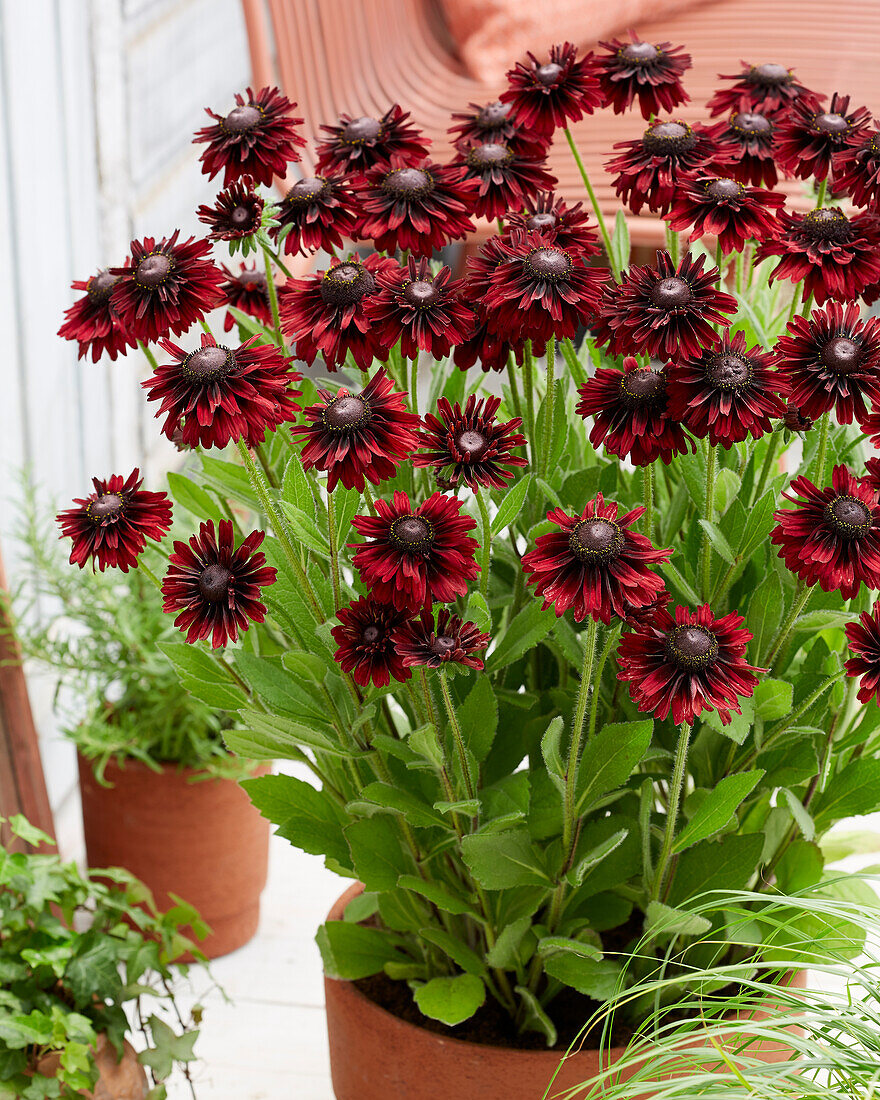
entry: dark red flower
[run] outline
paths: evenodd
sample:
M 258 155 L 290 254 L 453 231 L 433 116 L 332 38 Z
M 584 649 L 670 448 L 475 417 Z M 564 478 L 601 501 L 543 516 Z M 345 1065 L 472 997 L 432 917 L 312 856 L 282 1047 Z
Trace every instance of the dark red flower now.
M 612 106 L 615 114 L 622 114 L 638 99 L 640 111 L 645 119 L 670 111 L 691 99 L 680 82 L 684 72 L 692 66 L 691 56 L 680 46 L 673 47 L 669 41 L 655 44 L 644 42 L 633 35 L 633 41 L 625 42 L 615 39 L 598 43 L 608 52 L 596 56 L 592 63 L 592 69 L 597 78 L 607 106 Z
M 261 227 L 264 199 L 255 191 L 255 181 L 248 176 L 236 181 L 217 195 L 214 206 L 201 205 L 197 212 L 198 219 L 210 227 L 208 238 L 213 240 L 236 241 L 243 238 L 252 236 Z
M 407 494 L 396 490 L 392 503 L 376 500 L 376 517 L 359 515 L 352 520 L 353 527 L 369 541 L 348 545 L 354 550 L 353 563 L 364 583 L 376 599 L 412 613 L 429 608 L 432 602 L 447 603 L 466 593 L 468 584 L 480 571 L 473 557 L 479 543 L 467 534 L 477 524 L 468 514 L 460 515 L 462 502 L 453 497 L 435 493 L 415 509 Z
M 366 116 L 354 117 L 343 113 L 336 126 L 322 125 L 321 129 L 329 136 L 316 145 L 317 171 L 325 173 L 363 174 L 378 164 L 389 168 L 395 156 L 405 165 L 418 163 L 427 155 L 430 142 L 419 130 L 407 122 L 411 115 L 395 104 L 379 119 Z
M 236 308 L 252 316 L 265 325 L 271 326 L 272 318 L 265 273 L 254 266 L 249 267 L 242 262 L 238 275 L 222 264 L 222 271 L 227 277 L 220 287 L 226 305 Z M 236 322 L 231 312 L 227 311 L 224 320 L 224 331 L 229 332 Z
M 829 110 L 823 111 L 820 103 L 815 98 L 803 97 L 797 100 L 787 115 L 779 122 L 775 145 L 775 156 L 779 166 L 796 178 L 823 180 L 829 175 L 834 154 L 857 142 L 870 123 L 871 115 L 865 107 L 859 107 L 849 113 L 849 97 L 834 93 Z
M 876 493 L 880 494 L 880 458 L 874 457 L 866 459 L 865 466 L 865 474 L 860 480 Z
M 132 265 L 109 270 L 111 274 L 120 277 L 112 292 L 112 305 L 117 310 L 121 325 L 135 338 L 148 344 L 172 333 L 179 335 L 222 302 L 221 284 L 224 273 L 208 259 L 211 249 L 208 241 L 191 238 L 178 244 L 179 230 L 175 230 L 171 237 L 158 240 L 149 238 L 131 243 Z
M 266 565 L 265 553 L 257 552 L 266 535 L 261 531 L 252 531 L 236 550 L 232 521 L 220 521 L 218 537 L 213 521 L 201 522 L 198 535 L 191 536 L 187 543 L 176 541 L 162 585 L 164 613 L 177 614 L 175 625 L 186 634 L 186 642 L 192 643 L 210 636 L 213 649 L 238 640 L 238 632 L 248 630 L 250 622 L 262 623 L 265 619 L 266 607 L 260 600 L 260 589 L 275 582 L 278 570 Z
M 510 103 L 514 119 L 541 135 L 550 136 L 557 127 L 566 127 L 602 105 L 602 99 L 597 82 L 590 70 L 591 53 L 578 60 L 576 47 L 568 42 L 551 47 L 548 62 L 540 63 L 533 53 L 528 52 L 529 63 L 519 62 L 506 74 L 509 86 L 500 96 L 501 102 Z
M 516 154 L 513 148 L 502 142 L 485 140 L 481 143 L 473 143 L 459 152 L 453 161 L 466 167 L 465 178 L 478 182 L 478 191 L 472 202 L 473 215 L 491 220 L 506 216 L 508 211 L 519 209 L 530 199 L 534 199 L 542 189 L 553 189 L 556 179 L 545 170 L 543 160 L 530 159 Z
M 137 559 L 145 547 L 147 538 L 160 541 L 172 524 L 171 504 L 166 493 L 156 493 L 142 490 L 139 469 L 135 468 L 127 479 L 116 474 L 105 480 L 93 478 L 94 492 L 83 498 L 74 498 L 75 507 L 59 513 L 56 518 L 61 528 L 62 536 L 71 538 L 72 546 L 69 561 L 83 568 L 88 560 L 102 572 L 106 567 L 119 568 L 124 572 L 137 565 Z
M 484 373 L 491 371 L 501 372 L 507 368 L 510 355 L 514 355 L 516 362 L 522 366 L 525 351 L 524 338 L 521 334 L 510 340 L 492 330 L 485 312 L 478 304 L 474 303 L 474 321 L 470 337 L 456 345 L 453 351 L 453 362 L 462 370 L 468 370 L 479 362 Z M 533 355 L 539 357 L 543 355 L 546 345 L 536 341 L 533 345 Z
M 499 397 L 479 398 L 471 394 L 463 410 L 457 401 L 453 408 L 447 399 L 441 398 L 437 403 L 439 418 L 429 414 L 424 415 L 424 428 L 419 434 L 419 443 L 428 450 L 413 455 L 413 465 L 417 467 L 433 466 L 444 480 L 454 487 L 461 481 L 475 492 L 480 485 L 505 490 L 514 474 L 504 467 L 528 465 L 525 458 L 512 454 L 512 449 L 526 446 L 527 440 L 517 430 L 523 422 L 519 417 L 504 423 L 495 423 L 495 415 L 501 403 Z
M 507 230 L 539 231 L 560 247 L 572 253 L 579 253 L 584 259 L 598 254 L 602 251 L 595 232 L 588 224 L 588 216 L 582 209 L 582 203 L 569 207 L 562 198 L 556 198 L 553 192 L 545 192 L 525 201 L 522 212 L 508 211 Z
M 858 621 L 846 624 L 845 631 L 851 651 L 857 655 L 845 661 L 845 670 L 850 677 L 862 677 L 857 696 L 859 702 L 867 703 L 873 698 L 880 705 L 880 602 L 876 602 L 870 613 L 862 612 Z
M 705 166 L 710 159 L 717 158 L 717 149 L 706 128 L 699 125 L 692 126 L 680 119 L 653 122 L 638 139 L 616 143 L 613 148 L 625 150 L 606 163 L 606 170 L 615 175 L 614 185 L 617 195 L 637 215 L 646 203 L 649 210 L 665 214 L 676 194 L 678 182 L 682 174 L 695 171 Z
M 427 259 L 416 260 L 410 256 L 407 266 L 390 269 L 378 277 L 379 290 L 366 304 L 367 314 L 382 345 L 387 349 L 400 342 L 402 355 L 407 359 L 416 359 L 421 348 L 438 360 L 449 356 L 451 346 L 469 337 L 473 321 L 472 309 L 461 300 L 462 280 L 450 281 L 451 270 L 444 266 L 432 276 Z
M 365 687 L 371 683 L 378 687 L 386 687 L 392 679 L 401 683 L 411 678 L 411 674 L 395 638 L 395 631 L 406 622 L 406 614 L 388 605 L 380 603 L 373 599 L 360 597 L 336 613 L 341 624 L 332 629 L 331 633 L 338 646 L 333 658 L 360 686 Z
M 453 240 L 462 239 L 475 228 L 470 216 L 478 186 L 477 182 L 467 179 L 463 165 L 437 165 L 428 160 L 411 164 L 395 155 L 390 166 L 381 164 L 369 170 L 356 184 L 359 212 L 357 235 L 362 239 L 373 240 L 378 250 L 389 252 L 408 249 L 418 256 L 429 256 Z
M 578 388 L 580 398 L 575 411 L 583 417 L 594 416 L 594 423 L 589 440 L 595 448 L 602 444 L 609 453 L 631 460 L 635 466 L 645 466 L 660 458 L 667 466 L 676 454 L 688 454 L 689 441 L 681 427 L 668 413 L 666 372 L 641 366 L 634 357 L 626 357 L 623 363 L 623 370 L 600 367 L 590 379 Z
M 798 477 L 790 485 L 795 494 L 783 493 L 784 497 L 796 505 L 795 509 L 780 510 L 774 514 L 778 524 L 771 533 L 771 541 L 780 547 L 779 554 L 788 568 L 810 586 L 817 584 L 826 592 L 839 590 L 845 599 L 854 598 L 862 582 L 872 589 L 880 588 L 880 507 L 877 502 L 878 494 L 871 486 L 859 481 L 844 465 L 834 466 L 831 487 L 819 489 L 805 477 Z
M 749 188 L 735 179 L 701 172 L 693 176 L 681 177 L 674 201 L 665 217 L 671 229 L 681 231 L 693 226 L 688 240 L 693 241 L 707 235 L 716 236 L 725 255 L 741 252 L 748 239 L 760 240 L 774 233 L 777 226 L 776 216 L 785 203 L 785 196 L 762 188 Z
M 877 209 L 880 204 L 880 130 L 860 132 L 858 141 L 848 145 L 836 152 L 833 159 L 834 193 L 850 197 L 855 205 Z
M 451 662 L 460 664 L 477 671 L 484 669 L 484 662 L 473 654 L 486 648 L 491 640 L 489 634 L 480 632 L 474 623 L 466 622 L 445 608 L 438 610 L 435 627 L 433 611 L 423 611 L 420 616 L 405 623 L 395 631 L 394 640 L 398 653 L 407 668 L 422 666 L 438 669 Z
M 550 234 L 514 231 L 497 244 L 497 253 L 503 261 L 486 270 L 488 290 L 483 304 L 492 327 L 501 332 L 524 333 L 534 340 L 545 341 L 552 336 L 572 338 L 597 307 L 603 282 L 609 273 L 603 268 L 586 268 L 578 253 L 572 253 L 556 244 Z
M 774 351 L 775 363 L 790 381 L 790 401 L 808 418 L 817 419 L 833 408 L 840 423 L 849 424 L 855 419 L 861 423 L 868 415 L 867 404 L 880 403 L 880 318 L 871 318 L 861 322 L 859 305 L 831 302 L 823 309 L 814 310 L 809 319 L 796 315 L 788 325 L 788 334 L 779 338 Z
M 816 94 L 797 82 L 792 70 L 778 64 L 770 63 L 753 66 L 742 60 L 743 72 L 730 75 L 720 75 L 719 79 L 736 81 L 732 87 L 717 91 L 707 104 L 711 116 L 716 116 L 732 112 L 757 112 L 770 115 L 788 110 L 800 96 L 808 96 L 818 100 L 825 100 L 825 96 Z
M 451 135 L 453 145 L 458 149 L 465 148 L 474 143 L 491 142 L 503 142 L 519 156 L 540 160 L 547 154 L 548 139 L 527 128 L 513 118 L 511 105 L 497 100 L 482 106 L 471 103 L 467 112 L 452 113 L 451 118 L 458 121 L 446 131 Z
M 342 247 L 343 239 L 353 239 L 356 221 L 354 208 L 355 200 L 344 178 L 325 176 L 300 178 L 289 190 L 279 205 L 277 219 L 280 224 L 271 234 L 276 241 L 286 228 L 283 244 L 285 254 L 306 253 L 320 249 L 331 253 Z
M 780 258 L 769 279 L 787 278 L 796 284 L 802 282 L 804 299 L 812 294 L 819 306 L 829 299 L 845 302 L 866 294 L 880 278 L 880 219 L 864 211 L 848 217 L 838 208 L 829 207 L 811 211 L 804 215 L 780 211 L 777 235 L 758 244 L 755 255 L 756 264 L 773 255 Z
M 333 264 L 324 272 L 288 281 L 279 291 L 279 305 L 283 331 L 288 340 L 295 343 L 297 356 L 311 365 L 321 352 L 329 371 L 336 371 L 344 362 L 349 351 L 362 371 L 369 369 L 374 359 L 384 360 L 387 356 L 366 313 L 365 300 L 377 292 L 376 278 L 380 272 L 397 267 L 394 261 L 373 253 L 363 261 L 354 255 Z
M 786 406 L 785 412 L 782 421 L 785 428 L 792 432 L 804 433 L 813 429 L 814 425 L 814 421 L 809 417 L 804 415 L 790 400 Z
M 201 155 L 202 172 L 212 178 L 220 171 L 224 170 L 224 188 L 243 176 L 251 176 L 258 183 L 271 186 L 274 176 L 285 177 L 288 163 L 300 161 L 297 148 L 307 144 L 295 129 L 305 120 L 289 115 L 297 107 L 276 88 L 263 88 L 257 94 L 249 86 L 245 95 L 235 94 L 236 105 L 224 118 L 206 107 L 206 113 L 216 122 L 196 132 L 193 143 L 206 143 L 207 147 Z
M 728 122 L 720 122 L 706 131 L 716 146 L 717 167 L 714 158 L 705 171 L 719 171 L 732 176 L 741 183 L 773 188 L 779 180 L 774 156 L 776 123 L 768 117 L 757 112 L 740 112 L 732 115 Z
M 167 416 L 161 431 L 170 439 L 179 428 L 184 445 L 221 448 L 242 437 L 252 447 L 263 441 L 265 432 L 293 419 L 300 407 L 293 401 L 300 392 L 289 387 L 302 377 L 289 369 L 288 362 L 276 345 L 259 344 L 256 335 L 234 350 L 217 344 L 213 337 L 203 334 L 200 348 L 189 353 L 167 340 L 159 345 L 174 358 L 174 362 L 159 365 L 153 375 L 142 383 L 149 401 L 162 401 L 156 417 Z
M 92 362 L 97 362 L 105 351 L 113 361 L 128 348 L 137 346 L 135 338 L 128 333 L 121 323 L 112 299 L 113 292 L 121 276 L 100 270 L 86 281 L 74 281 L 71 288 L 86 293 L 65 311 L 65 321 L 57 332 L 61 338 L 78 341 L 78 358 L 82 359 L 91 351 Z
M 322 389 L 317 390 L 323 403 L 308 407 L 303 411 L 308 424 L 294 426 L 291 433 L 305 442 L 301 457 L 304 469 L 316 468 L 328 474 L 327 489 L 331 492 L 340 480 L 346 489 L 356 488 L 363 493 L 365 478 L 375 485 L 394 476 L 398 465 L 417 445 L 418 416 L 406 411 L 405 393 L 397 393 L 384 370 L 379 369 L 358 396 L 343 387 L 335 394 Z
M 606 284 L 596 323 L 592 327 L 598 343 L 607 342 L 611 356 L 644 352 L 665 359 L 698 356 L 705 347 L 713 347 L 719 341 L 712 325 L 730 326 L 731 321 L 722 313 L 735 313 L 738 303 L 733 296 L 717 291 L 718 268 L 703 272 L 705 256 L 694 257 L 687 252 L 676 270 L 668 251 L 657 251 L 657 267 L 632 266 L 620 284 Z
M 666 608 L 658 610 L 654 621 L 624 634 L 618 647 L 619 679 L 629 684 L 630 693 L 639 710 L 663 720 L 671 714 L 675 723 L 692 723 L 705 710 L 716 710 L 722 723 L 730 724 L 732 712 L 741 713 L 739 698 L 752 696 L 757 682 L 755 672 L 766 671 L 747 664 L 744 658 L 747 644 L 754 636 L 742 626 L 744 618 L 734 611 L 716 620 L 707 603 L 694 612 L 677 606 L 674 620 Z
M 594 500 L 589 501 L 580 515 L 569 516 L 560 507 L 548 512 L 547 517 L 559 530 L 537 537 L 535 548 L 523 556 L 522 567 L 538 596 L 542 596 L 544 609 L 552 605 L 558 618 L 571 608 L 575 621 L 582 622 L 587 616 L 609 625 L 612 614 L 623 617 L 634 609 L 645 607 L 652 603 L 663 586 L 663 580 L 648 567 L 669 560 L 671 550 L 654 548 L 648 537 L 629 529 L 646 511 L 641 506 L 618 518 L 618 504 L 606 502 L 600 492 Z
M 741 331 L 730 337 L 726 335 L 718 346 L 691 357 L 682 358 L 669 368 L 667 390 L 669 415 L 681 423 L 698 438 L 708 437 L 711 445 L 727 448 L 751 435 L 756 439 L 773 430 L 771 420 L 784 416 L 785 404 L 782 398 L 788 390 L 786 375 L 772 369 L 773 357 L 756 346 L 746 350 L 746 339 Z

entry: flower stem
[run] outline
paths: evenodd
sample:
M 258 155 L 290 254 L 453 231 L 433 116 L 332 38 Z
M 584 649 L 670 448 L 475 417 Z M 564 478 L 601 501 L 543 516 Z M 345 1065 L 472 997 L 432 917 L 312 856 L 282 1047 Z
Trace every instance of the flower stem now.
M 439 671 L 439 678 L 442 695 L 455 742 L 468 799 L 474 799 L 476 795 L 467 758 L 467 754 L 463 735 L 449 690 L 446 672 L 443 667 Z
M 508 356 L 507 369 L 514 415 L 522 420 L 522 410 L 518 383 L 516 379 L 516 360 L 515 353 L 511 351 Z
M 340 580 L 334 496 L 332 491 L 328 491 L 327 498 L 328 532 L 330 549 L 331 571 L 331 577 L 334 601 L 334 610 L 338 611 L 341 604 L 340 591 Z
M 649 539 L 653 539 L 654 531 L 654 487 L 653 464 L 649 463 L 642 468 L 644 504 L 645 509 L 644 526 L 645 533 Z
M 260 469 L 253 459 L 243 437 L 238 437 L 237 446 L 254 489 L 260 501 L 262 509 L 269 520 L 286 559 L 307 598 L 318 623 L 324 622 L 324 616 L 319 603 L 291 540 L 287 527 L 272 499 L 268 485 Z
M 555 388 L 554 380 L 556 344 L 555 339 L 551 336 L 547 343 L 546 354 L 546 392 L 544 409 L 545 413 L 539 471 L 542 478 L 546 476 L 549 459 L 549 453 L 552 440 L 553 430 Z
M 812 592 L 811 587 L 800 582 L 793 598 L 792 606 L 776 637 L 769 652 L 764 661 L 768 668 L 772 668 L 773 663 L 787 641 L 791 633 L 796 620 L 806 604 Z
M 156 357 L 149 348 L 147 344 L 140 340 L 137 340 L 138 346 L 154 372 L 158 371 L 158 363 Z
M 718 278 L 717 288 L 720 292 L 723 288 L 724 276 L 723 268 L 724 262 L 724 256 L 720 239 L 716 243 L 715 263 L 719 273 Z
M 486 503 L 482 489 L 476 488 L 475 495 L 479 509 L 481 524 L 481 549 L 480 566 L 481 570 L 479 587 L 484 599 L 488 599 L 488 591 L 491 562 L 491 525 Z
M 658 860 L 652 891 L 652 899 L 660 900 L 674 843 L 675 831 L 684 785 L 691 728 L 688 722 L 683 722 L 680 727 L 672 778 L 670 783 L 664 836 L 660 856 Z
M 419 416 L 418 389 L 418 379 L 419 357 L 417 351 L 412 360 L 409 391 L 410 401 L 410 409 L 413 414 Z
M 567 865 L 573 853 L 572 849 L 576 839 L 576 783 L 584 724 L 587 708 L 593 686 L 593 677 L 598 627 L 598 621 L 591 617 L 588 627 L 580 682 L 573 721 L 570 746 L 566 769 L 563 814 L 563 854 Z
M 754 497 L 754 502 L 757 502 L 762 496 L 768 481 L 771 477 L 771 473 L 778 449 L 781 433 L 780 431 L 773 431 L 769 441 L 768 447 L 760 473 L 757 488 Z
M 828 181 L 826 176 L 820 183 L 817 195 L 816 209 L 819 209 L 823 207 L 826 197 Z
M 263 252 L 267 284 L 267 290 L 274 327 L 278 340 L 279 346 L 284 347 L 284 340 L 282 332 L 277 294 L 272 267 L 272 255 L 269 249 L 263 246 Z
M 678 270 L 679 262 L 680 243 L 678 233 L 667 226 L 665 233 L 666 237 L 667 249 L 670 255 L 674 269 Z
M 706 466 L 706 473 L 704 517 L 708 523 L 712 523 L 714 518 L 714 495 L 716 471 L 716 448 L 709 443 Z M 709 534 L 704 528 L 701 547 L 701 556 L 699 565 L 700 591 L 707 596 L 710 580 L 711 558 L 712 547 Z
M 821 489 L 824 485 L 825 473 L 825 466 L 827 453 L 829 432 L 830 428 L 830 413 L 826 413 L 821 417 L 820 426 L 820 432 L 818 449 L 813 471 L 813 479 L 817 487 Z
M 609 632 L 602 650 L 593 675 L 594 687 L 590 704 L 590 710 L 587 731 L 587 742 L 591 739 L 595 732 L 602 677 L 605 665 L 612 651 L 619 639 L 622 628 L 619 624 Z
M 162 592 L 162 585 L 157 577 L 141 558 L 138 561 L 137 568 L 147 577 L 160 593 Z
M 524 346 L 524 383 L 526 403 L 526 414 L 532 465 L 536 466 L 535 459 L 536 446 L 535 437 L 534 386 L 534 364 L 531 339 L 526 339 Z
M 620 282 L 621 273 L 613 253 L 611 242 L 604 216 L 571 132 L 567 127 L 564 132 L 590 200 L 595 215 L 608 259 L 615 281 Z

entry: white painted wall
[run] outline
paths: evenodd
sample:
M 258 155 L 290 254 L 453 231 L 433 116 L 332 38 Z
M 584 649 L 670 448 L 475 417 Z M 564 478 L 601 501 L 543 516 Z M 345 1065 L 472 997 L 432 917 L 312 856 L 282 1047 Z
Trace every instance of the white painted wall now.
M 20 572 L 10 533 L 15 517 L 14 473 L 27 462 L 37 478 L 62 504 L 89 488 L 90 477 L 129 472 L 139 464 L 154 489 L 177 454 L 162 439 L 138 383 L 147 372 L 135 352 L 117 362 L 76 360 L 76 345 L 55 336 L 71 300 L 70 282 L 123 261 L 131 238 L 147 235 L 202 234 L 194 210 L 218 191 L 200 172 L 191 134 L 205 122 L 204 106 L 222 107 L 249 83 L 249 61 L 239 0 L 0 0 L 0 333 L 0 544 L 13 581 Z M 76 781 L 72 748 L 56 737 L 46 690 L 34 680 L 31 694 L 53 806 L 60 808 Z

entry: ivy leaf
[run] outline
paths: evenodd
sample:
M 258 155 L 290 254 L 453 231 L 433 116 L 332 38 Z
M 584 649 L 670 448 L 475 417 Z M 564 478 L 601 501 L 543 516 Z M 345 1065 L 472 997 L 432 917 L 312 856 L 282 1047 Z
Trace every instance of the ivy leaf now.
M 150 1015 L 148 1025 L 154 1046 L 138 1054 L 138 1061 L 150 1068 L 158 1079 L 162 1080 L 170 1076 L 176 1063 L 187 1063 L 195 1060 L 194 1045 L 199 1035 L 199 1030 L 185 1031 L 179 1035 L 168 1025 L 156 1015 Z

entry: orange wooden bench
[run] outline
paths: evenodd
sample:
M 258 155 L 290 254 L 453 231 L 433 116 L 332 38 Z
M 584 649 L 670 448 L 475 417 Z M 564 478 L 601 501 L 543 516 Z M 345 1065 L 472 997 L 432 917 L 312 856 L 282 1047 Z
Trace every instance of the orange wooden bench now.
M 398 102 L 433 141 L 431 156 L 440 162 L 452 155 L 447 133 L 451 111 L 496 99 L 501 88 L 473 78 L 457 58 L 433 0 L 264 0 L 242 0 L 248 34 L 255 87 L 278 83 L 305 118 L 305 135 L 312 140 L 323 122 L 335 123 L 340 113 L 377 116 Z M 688 121 L 711 121 L 703 113 L 704 104 L 719 84 L 718 73 L 739 73 L 743 59 L 755 65 L 774 61 L 794 68 L 803 83 L 818 92 L 851 94 L 854 103 L 880 113 L 880 4 L 845 0 L 706 0 L 701 4 L 637 29 L 641 39 L 686 45 L 695 65 L 684 77 L 691 99 L 676 115 Z M 638 110 L 620 116 L 606 110 L 574 126 L 575 135 L 605 215 L 612 217 L 620 207 L 603 167 L 615 142 L 638 136 L 646 126 Z M 559 193 L 568 201 L 586 201 L 583 185 L 562 134 L 550 152 L 549 167 L 559 181 Z M 633 244 L 653 246 L 662 243 L 664 223 L 649 215 L 628 218 Z M 800 182 L 782 182 L 796 206 L 807 205 Z M 543 40 L 531 47 L 540 58 L 555 40 L 553 27 L 548 25 Z M 271 39 L 274 34 L 277 74 L 273 65 Z M 481 235 L 494 231 L 487 224 Z

